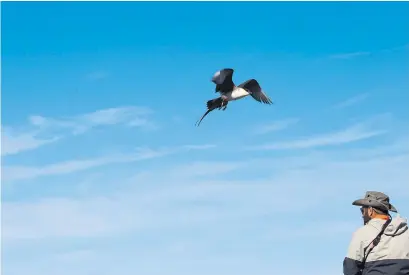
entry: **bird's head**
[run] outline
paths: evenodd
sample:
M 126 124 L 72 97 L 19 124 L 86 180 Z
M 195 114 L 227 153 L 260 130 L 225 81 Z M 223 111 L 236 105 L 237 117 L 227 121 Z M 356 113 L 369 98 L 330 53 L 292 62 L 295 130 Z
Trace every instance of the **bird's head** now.
M 219 71 L 215 73 L 212 78 L 211 81 L 216 84 L 220 84 L 219 81 L 220 83 L 219 78 L 220 80 L 220 71 Z

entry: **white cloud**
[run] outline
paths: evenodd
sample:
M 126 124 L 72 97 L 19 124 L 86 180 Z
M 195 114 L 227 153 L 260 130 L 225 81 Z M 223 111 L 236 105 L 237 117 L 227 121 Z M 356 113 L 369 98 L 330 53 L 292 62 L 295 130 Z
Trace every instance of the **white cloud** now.
M 243 218 L 262 213 L 267 210 L 286 206 L 285 213 L 302 206 L 300 204 L 286 204 L 285 199 L 274 201 L 267 200 L 267 194 L 281 191 L 265 182 L 251 186 L 244 183 L 202 182 L 204 183 L 195 183 L 194 187 L 185 186 L 167 187 L 162 190 L 153 190 L 138 195 L 137 191 L 127 194 L 117 194 L 106 197 L 102 197 L 82 199 L 44 199 L 38 202 L 14 203 L 3 203 L 3 240 L 61 237 L 101 237 L 141 230 L 149 230 L 193 227 L 219 221 L 228 218 Z M 195 205 L 193 201 L 201 201 L 208 200 L 217 204 L 223 203 L 226 207 L 203 206 Z M 255 194 L 260 191 L 264 196 Z M 258 196 L 258 201 L 253 200 Z M 284 190 L 283 195 L 288 194 Z M 190 205 L 184 208 L 183 205 Z
M 362 56 L 366 56 L 371 54 L 371 52 L 353 52 L 349 53 L 335 54 L 330 56 L 331 59 L 349 59 Z
M 66 161 L 59 163 L 52 164 L 40 167 L 14 166 L 3 166 L 2 173 L 2 182 L 8 182 L 26 179 L 31 179 L 42 176 L 67 174 L 105 165 L 117 163 L 134 162 L 163 156 L 182 152 L 186 150 L 201 150 L 208 149 L 213 147 L 209 145 L 190 145 L 188 146 L 183 146 L 171 148 L 161 148 L 156 150 L 148 148 L 138 148 L 133 152 L 113 155 L 90 159 Z
M 218 161 L 207 161 L 209 162 L 201 161 L 196 162 L 191 162 L 185 165 L 182 165 L 176 168 L 174 168 L 169 172 L 169 176 L 173 176 L 183 178 L 181 177 L 189 178 L 203 176 L 209 176 L 211 177 L 216 175 L 234 171 L 241 168 L 245 168 L 250 162 L 238 161 L 237 162 L 231 161 L 224 161 L 226 162 Z
M 334 108 L 339 109 L 348 107 L 356 104 L 360 102 L 361 102 L 367 98 L 368 98 L 369 94 L 367 93 L 363 93 L 365 94 L 360 94 L 350 98 L 346 100 L 335 105 Z
M 2 134 L 1 155 L 4 156 L 15 154 L 25 151 L 32 150 L 39 147 L 56 141 L 61 137 L 57 136 L 50 138 L 39 138 L 38 133 L 34 132 L 28 132 L 20 134 L 15 134 L 9 129 L 2 127 Z
M 390 53 L 403 50 L 407 50 L 409 48 L 409 44 L 404 44 L 406 45 L 397 46 L 379 50 L 375 51 L 359 51 L 355 52 L 343 53 L 331 55 L 328 57 L 331 59 L 350 59 L 358 57 L 371 55 L 383 53 Z
M 301 149 L 319 147 L 344 144 L 366 139 L 367 139 L 384 134 L 388 131 L 384 130 L 378 129 L 370 129 L 368 123 L 358 123 L 345 129 L 330 133 L 307 137 L 290 141 L 279 142 L 257 146 L 251 147 L 248 149 L 257 150 L 278 150 Z
M 68 130 L 73 134 L 80 134 L 85 132 L 94 127 L 115 125 L 120 124 L 131 126 L 142 126 L 148 124 L 149 115 L 151 115 L 153 111 L 148 108 L 144 107 L 124 106 L 126 107 L 111 108 L 99 110 L 93 112 L 65 118 L 47 118 L 40 116 L 32 116 L 29 118 L 30 122 L 43 130 L 54 130 L 63 129 Z
M 144 107 L 124 106 L 126 107 L 111 108 L 99 110 L 75 116 L 60 118 L 48 118 L 37 115 L 33 115 L 28 118 L 30 131 L 18 131 L 9 126 L 2 126 L 2 156 L 17 154 L 29 150 L 33 150 L 39 147 L 56 141 L 69 135 L 76 135 L 85 133 L 95 127 L 105 126 L 122 125 L 129 127 L 142 127 L 152 129 L 154 125 L 149 116 L 154 112 L 148 108 Z
M 327 238 L 332 238 L 337 236 L 341 234 L 346 234 L 349 236 L 351 235 L 358 225 L 356 221 L 355 222 L 340 220 L 342 219 L 337 220 L 331 217 L 332 220 L 328 221 L 324 219 L 326 221 L 316 221 L 313 223 L 307 223 L 307 224 L 299 222 L 296 227 L 285 228 L 275 227 L 271 228 L 268 232 L 266 238 L 269 240 L 275 240 L 280 239 L 284 236 L 290 236 L 297 239 L 300 238 L 318 238 L 322 239 Z
M 297 118 L 288 118 L 290 119 L 285 119 L 276 121 L 259 126 L 255 129 L 255 134 L 264 134 L 270 132 L 283 130 L 289 127 L 290 126 L 295 124 L 299 122 L 299 119 Z
M 313 155 L 304 156 L 303 160 L 296 158 L 297 166 L 289 159 L 284 162 L 265 160 L 265 165 L 270 167 L 270 174 L 254 180 L 227 180 L 219 177 L 231 173 L 232 169 L 239 169 L 234 161 L 230 166 L 227 162 L 222 169 L 212 175 L 212 169 L 222 164 L 217 162 L 213 166 L 209 163 L 196 163 L 190 170 L 183 166 L 163 168 L 159 167 L 150 173 L 144 175 L 143 180 L 137 181 L 135 177 L 127 188 L 105 196 L 100 195 L 83 198 L 49 198 L 28 202 L 3 202 L 3 237 L 5 241 L 58 237 L 99 237 L 134 232 L 148 232 L 159 229 L 163 230 L 178 229 L 190 230 L 199 226 L 212 227 L 221 222 L 226 223 L 244 222 L 249 219 L 260 218 L 266 215 L 273 215 L 312 212 L 322 207 L 323 203 L 329 208 L 341 203 L 352 210 L 351 201 L 362 195 L 367 190 L 380 190 L 390 195 L 394 202 L 402 196 L 409 197 L 409 192 L 401 189 L 409 179 L 406 168 L 409 163 L 409 154 L 404 155 L 382 156 L 377 158 L 341 159 L 330 154 L 317 161 Z M 197 177 L 195 171 L 209 171 L 209 177 L 205 179 Z M 395 203 L 399 210 L 405 212 L 405 203 Z M 250 165 L 253 171 L 258 168 Z M 287 219 L 281 215 L 281 221 Z M 279 231 L 282 236 L 287 233 Z M 324 203 L 330 199 L 331 203 Z M 315 232 L 316 227 L 310 229 Z
M 157 244 L 154 240 L 149 247 L 145 247 L 142 254 L 137 246 L 132 249 L 124 248 L 119 252 L 118 244 L 112 244 L 108 246 L 91 250 L 83 249 L 69 249 L 65 252 L 55 251 L 55 253 L 50 252 L 43 256 L 39 255 L 21 264 L 21 260 L 11 269 L 8 264 L 5 273 L 9 274 L 20 275 L 28 274 L 32 275 L 49 274 L 70 275 L 74 274 L 83 275 L 112 275 L 116 274 L 127 275 L 137 274 L 154 275 L 164 274 L 179 275 L 193 274 L 198 275 L 207 275 L 211 274 L 220 275 L 244 275 L 255 274 L 260 275 L 283 274 L 322 275 L 342 275 L 342 269 L 339 265 L 340 259 L 335 258 L 316 267 L 311 262 L 306 265 L 304 261 L 297 261 L 303 264 L 302 268 L 297 265 L 292 265 L 287 253 L 279 257 L 273 252 L 278 246 L 271 242 L 265 242 L 264 246 L 270 245 L 270 251 L 257 249 L 253 247 L 243 247 L 225 240 L 220 240 L 219 244 L 224 246 L 219 250 L 210 246 L 217 246 L 215 241 L 204 242 L 197 239 L 193 242 L 181 241 L 167 242 Z M 324 244 L 318 242 L 315 246 L 324 249 L 328 242 Z M 286 251 L 286 247 L 281 247 L 279 251 Z M 231 246 L 230 250 L 237 249 L 233 252 L 227 251 Z M 113 266 L 112 262 L 119 263 Z M 265 259 L 262 255 L 268 255 Z M 341 270 L 341 272 L 330 272 Z M 292 252 L 292 256 L 297 253 Z
M 213 148 L 217 146 L 213 144 L 204 144 L 202 145 L 184 145 L 183 148 L 190 150 L 203 150 Z

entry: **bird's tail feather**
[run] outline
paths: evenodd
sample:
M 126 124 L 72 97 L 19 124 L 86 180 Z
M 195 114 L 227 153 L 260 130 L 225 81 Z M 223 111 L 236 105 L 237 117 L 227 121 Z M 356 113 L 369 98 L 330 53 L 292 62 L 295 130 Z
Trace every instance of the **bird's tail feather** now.
M 196 123 L 197 126 L 199 126 L 201 122 L 207 115 L 209 113 L 214 110 L 218 108 L 221 108 L 222 106 L 223 101 L 221 97 L 213 99 L 207 101 L 207 109 L 208 109 L 203 115 Z
M 219 98 L 212 99 L 208 101 L 207 102 L 207 109 L 211 110 L 222 107 L 222 103 L 223 101 L 221 97 L 217 97 Z

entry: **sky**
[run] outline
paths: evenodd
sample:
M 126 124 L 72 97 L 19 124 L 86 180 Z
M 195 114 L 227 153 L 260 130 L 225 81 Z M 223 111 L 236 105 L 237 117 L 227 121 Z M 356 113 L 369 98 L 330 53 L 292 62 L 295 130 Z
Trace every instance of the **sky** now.
M 257 2 L 1 2 L 2 194 L 2 270 L 6 275 L 170 275 L 250 275 L 298 274 L 309 275 L 339 275 L 352 233 L 362 225 L 360 210 L 351 203 L 370 190 L 385 192 L 403 217 L 408 217 L 409 103 L 409 4 L 405 2 Z M 230 103 L 225 111 L 212 111 L 197 128 L 194 123 L 206 111 L 206 101 L 218 96 L 210 79 L 221 68 L 235 68 L 233 79 L 237 85 L 251 78 L 257 79 L 274 104 L 262 104 L 249 97 Z

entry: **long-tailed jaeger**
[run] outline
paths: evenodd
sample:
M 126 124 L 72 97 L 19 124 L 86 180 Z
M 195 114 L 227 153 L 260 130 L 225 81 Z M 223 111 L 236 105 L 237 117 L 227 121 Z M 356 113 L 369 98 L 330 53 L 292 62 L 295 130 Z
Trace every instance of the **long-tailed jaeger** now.
M 211 80 L 212 82 L 216 84 L 215 91 L 220 93 L 220 97 L 207 101 L 207 111 L 200 119 L 197 123 L 197 126 L 199 126 L 201 122 L 208 113 L 216 109 L 220 109 L 224 111 L 226 109 L 229 102 L 241 99 L 250 95 L 257 101 L 269 105 L 273 103 L 270 98 L 266 95 L 260 86 L 257 80 L 253 79 L 250 79 L 244 82 L 237 86 L 233 82 L 232 78 L 234 70 L 230 68 L 225 68 L 215 73 Z

